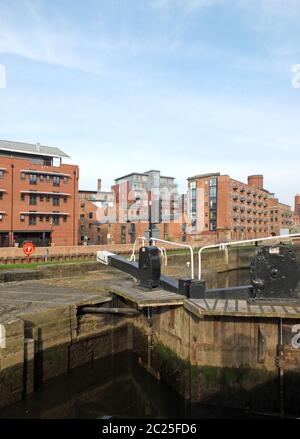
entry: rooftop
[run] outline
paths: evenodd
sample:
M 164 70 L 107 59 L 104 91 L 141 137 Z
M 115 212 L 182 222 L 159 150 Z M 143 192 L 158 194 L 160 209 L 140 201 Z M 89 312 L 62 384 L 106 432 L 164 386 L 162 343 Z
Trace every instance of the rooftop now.
M 129 174 L 123 176 L 115 179 L 115 182 L 137 175 L 140 176 L 144 176 L 148 177 L 151 172 L 155 172 L 160 173 L 160 171 L 158 170 L 150 170 L 143 173 L 133 172 Z M 175 180 L 175 177 L 166 176 L 160 175 L 160 178 L 168 179 L 172 179 Z
M 0 140 L 0 151 L 5 151 L 15 153 L 43 156 L 53 157 L 60 158 L 71 158 L 66 154 L 60 149 L 56 147 L 51 147 L 38 144 L 32 144 L 12 141 Z
M 208 173 L 204 174 L 196 175 L 192 177 L 189 177 L 188 180 L 191 180 L 203 178 L 206 178 L 218 176 L 222 175 L 218 172 L 219 173 Z

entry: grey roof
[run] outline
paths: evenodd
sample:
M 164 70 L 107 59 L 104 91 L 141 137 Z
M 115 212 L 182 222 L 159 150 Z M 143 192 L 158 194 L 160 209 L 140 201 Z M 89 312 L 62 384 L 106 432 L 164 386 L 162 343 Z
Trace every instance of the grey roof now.
M 0 140 L 0 150 L 4 151 L 13 152 L 17 152 L 27 154 L 31 154 L 43 156 L 57 157 L 62 158 L 62 157 L 71 158 L 57 147 L 50 147 L 38 144 L 40 143 L 35 144 L 31 144 L 20 142 Z
M 192 177 L 190 177 L 186 180 L 192 180 L 202 178 L 216 177 L 221 175 L 220 174 L 219 172 L 215 173 L 208 173 L 204 174 L 196 175 Z
M 148 175 L 152 172 L 156 172 L 160 173 L 160 171 L 158 170 L 150 170 L 143 173 L 133 172 L 129 174 L 123 176 L 115 179 L 115 183 L 116 182 L 123 179 L 136 175 L 143 176 L 150 176 Z M 171 179 L 175 180 L 175 177 L 164 176 L 160 175 L 160 178 L 164 178 Z
M 115 183 L 116 182 L 118 181 L 126 178 L 129 177 L 136 175 L 144 176 L 148 176 L 148 174 L 144 173 L 132 172 L 132 173 L 124 175 L 125 176 L 120 177 L 115 179 Z

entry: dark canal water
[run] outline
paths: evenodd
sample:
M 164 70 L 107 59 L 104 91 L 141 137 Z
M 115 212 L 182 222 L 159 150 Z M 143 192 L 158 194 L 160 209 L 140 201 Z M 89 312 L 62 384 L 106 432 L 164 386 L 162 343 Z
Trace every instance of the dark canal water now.
M 0 410 L 0 418 L 78 418 L 99 419 L 107 417 L 126 419 L 127 418 L 167 418 L 171 419 L 182 418 L 241 418 L 246 417 L 245 412 L 236 410 L 208 407 L 197 404 L 188 404 L 163 382 L 158 381 L 141 366 L 136 355 L 126 353 L 117 355 L 74 369 L 67 374 L 48 381 L 35 392 L 34 396 L 7 408 Z

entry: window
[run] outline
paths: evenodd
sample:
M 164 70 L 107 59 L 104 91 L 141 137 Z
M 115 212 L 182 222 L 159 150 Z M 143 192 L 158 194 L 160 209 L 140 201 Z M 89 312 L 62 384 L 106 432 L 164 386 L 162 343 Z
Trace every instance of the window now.
M 49 182 L 50 182 L 50 175 L 47 175 L 46 177 L 46 181 Z
M 44 195 L 40 195 L 40 202 L 43 202 L 44 200 Z
M 63 222 L 67 222 L 67 216 L 63 216 Z
M 64 203 L 67 203 L 67 196 L 65 196 L 63 197 Z
M 46 215 L 45 220 L 46 218 L 46 222 L 49 222 L 49 215 Z
M 25 215 L 21 214 L 20 217 L 20 221 L 23 222 L 25 221 Z
M 24 172 L 21 172 L 20 176 L 21 180 L 25 180 L 26 177 Z
M 55 195 L 53 195 L 53 197 L 52 202 L 53 206 L 58 206 L 60 205 L 60 201 L 59 196 Z
M 217 214 L 215 210 L 214 210 L 210 212 L 210 219 L 212 220 L 216 220 L 216 218 Z
M 210 208 L 211 210 L 215 210 L 217 207 L 217 203 L 216 198 L 211 198 L 210 201 Z
M 3 219 L 3 214 L 0 214 L 0 221 L 4 220 Z
M 30 174 L 29 177 L 29 184 L 36 185 L 37 183 L 37 175 L 35 174 Z
M 90 230 L 92 227 L 92 223 L 91 224 L 90 222 L 88 226 Z
M 50 200 L 50 195 L 46 195 L 46 201 L 49 202 Z
M 53 186 L 60 186 L 60 177 L 58 176 L 53 176 Z
M 29 225 L 36 225 L 36 215 L 29 215 Z
M 44 176 L 42 175 L 40 175 L 40 182 L 43 182 L 44 180 Z
M 67 184 L 68 182 L 68 177 L 64 176 L 64 183 Z
M 81 241 L 84 241 L 84 236 L 81 236 Z
M 39 221 L 42 222 L 43 222 L 44 217 L 42 216 L 44 215 L 40 215 L 39 217 Z
M 59 225 L 59 216 L 53 216 L 52 219 L 52 224 L 55 225 Z
M 80 220 L 84 220 L 85 216 L 84 214 L 80 214 Z
M 4 176 L 4 171 L 2 170 L 0 170 L 0 178 L 2 179 Z
M 210 224 L 210 229 L 211 231 L 215 231 L 217 229 L 216 224 L 216 222 L 215 221 L 211 221 Z
M 218 185 L 217 184 L 217 179 L 216 178 L 212 178 L 211 180 L 210 178 L 210 187 Z
M 89 219 L 92 219 L 93 217 L 93 212 L 89 212 Z
M 37 198 L 36 194 L 30 194 L 29 199 L 29 204 L 32 205 L 36 205 L 37 203 Z
M 3 193 L 1 192 L 0 192 L 0 197 L 1 201 L 3 197 Z
M 217 188 L 214 186 L 210 188 L 210 196 L 212 197 L 216 197 L 217 193 Z

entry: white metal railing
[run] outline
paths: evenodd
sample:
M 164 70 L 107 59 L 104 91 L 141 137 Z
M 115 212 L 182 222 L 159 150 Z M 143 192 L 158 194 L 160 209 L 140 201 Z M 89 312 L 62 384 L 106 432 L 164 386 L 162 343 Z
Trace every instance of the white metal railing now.
M 131 253 L 130 261 L 135 261 L 136 259 L 135 257 L 136 245 L 139 240 L 143 241 L 142 242 L 142 246 L 144 246 L 146 241 L 147 241 L 145 237 L 144 236 L 140 236 L 136 238 L 133 245 L 132 255 Z
M 202 255 L 203 251 L 208 249 L 215 248 L 219 248 L 220 251 L 225 251 L 225 255 L 227 263 L 228 263 L 228 247 L 231 246 L 241 244 L 253 243 L 272 240 L 281 239 L 279 240 L 294 238 L 300 238 L 300 233 L 296 233 L 298 234 L 281 235 L 269 237 L 253 239 L 240 241 L 235 241 L 205 246 L 199 249 L 198 254 L 198 279 L 201 280 L 202 272 Z
M 163 247 L 158 247 L 159 251 L 160 250 L 162 258 L 164 262 L 165 267 L 166 266 L 168 265 L 167 254 L 166 249 Z
M 190 250 L 191 256 L 191 266 L 190 264 L 191 272 L 191 278 L 194 279 L 194 252 L 192 247 L 186 244 L 164 240 L 156 238 L 151 238 L 150 240 L 153 244 L 154 246 L 156 242 L 158 242 L 165 243 L 169 245 L 173 245 L 182 247 L 187 248 Z
M 133 247 L 133 250 L 130 259 L 130 261 L 136 261 L 135 250 L 136 252 L 136 245 L 139 240 L 141 240 L 143 246 L 145 245 L 145 241 L 147 241 L 148 240 L 144 237 L 137 237 L 135 240 Z M 163 247 L 158 247 L 159 251 L 161 252 L 161 256 L 165 266 L 169 265 L 168 264 L 167 253 L 165 248 Z

